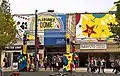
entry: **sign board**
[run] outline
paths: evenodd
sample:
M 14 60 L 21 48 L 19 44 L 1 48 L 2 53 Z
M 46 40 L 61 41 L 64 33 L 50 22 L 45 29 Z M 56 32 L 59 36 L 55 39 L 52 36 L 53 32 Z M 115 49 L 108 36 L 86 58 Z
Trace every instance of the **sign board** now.
M 21 50 L 22 48 L 22 46 L 6 46 L 5 45 L 4 50 Z
M 47 14 L 43 15 L 45 14 L 38 16 L 38 29 L 60 29 L 60 23 L 57 17 L 53 15 Z
M 60 25 L 60 29 L 59 30 L 56 26 L 55 29 L 50 30 L 52 29 L 45 29 L 44 32 L 44 44 L 45 46 L 49 46 L 50 44 L 50 46 L 55 45 L 60 46 L 64 45 L 62 46 L 66 45 L 66 15 L 64 14 L 58 14 L 53 17 L 57 18 L 58 22 L 57 21 L 57 25 L 59 21 Z M 46 17 L 48 17 L 47 14 Z M 50 14 L 49 16 L 51 16 Z M 51 18 L 53 18 L 52 16 Z M 51 19 L 51 21 L 52 21 L 52 20 Z M 56 20 L 55 19 L 55 21 L 56 21 Z
M 107 45 L 102 43 L 84 43 L 80 44 L 80 49 L 107 49 Z
M 66 45 L 66 39 L 64 38 L 45 38 L 44 40 L 44 44 L 47 45 Z

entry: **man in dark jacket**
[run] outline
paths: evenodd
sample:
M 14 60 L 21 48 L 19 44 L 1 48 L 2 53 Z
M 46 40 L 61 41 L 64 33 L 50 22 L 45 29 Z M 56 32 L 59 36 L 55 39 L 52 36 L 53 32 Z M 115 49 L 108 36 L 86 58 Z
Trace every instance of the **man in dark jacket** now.
M 100 73 L 101 63 L 101 59 L 99 57 L 97 63 L 98 73 Z
M 115 74 L 117 74 L 119 70 L 119 60 L 117 59 L 116 58 L 114 62 L 115 70 L 116 68 Z

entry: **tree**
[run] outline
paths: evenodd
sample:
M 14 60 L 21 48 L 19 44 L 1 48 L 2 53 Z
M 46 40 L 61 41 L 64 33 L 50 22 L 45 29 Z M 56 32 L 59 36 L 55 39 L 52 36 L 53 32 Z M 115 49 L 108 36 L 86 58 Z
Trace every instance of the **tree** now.
M 6 45 L 11 42 L 15 39 L 16 33 L 17 31 L 15 26 L 14 25 L 15 23 L 11 14 L 10 11 L 9 7 L 10 7 L 8 3 L 9 2 L 7 2 L 4 0 L 3 1 L 0 6 L 0 62 L 1 60 L 1 52 Z
M 114 34 L 110 37 L 114 38 L 115 41 L 120 41 L 120 0 L 114 3 L 116 5 L 117 9 L 115 13 L 117 24 L 111 24 L 113 23 L 108 24 L 110 25 L 110 31 Z

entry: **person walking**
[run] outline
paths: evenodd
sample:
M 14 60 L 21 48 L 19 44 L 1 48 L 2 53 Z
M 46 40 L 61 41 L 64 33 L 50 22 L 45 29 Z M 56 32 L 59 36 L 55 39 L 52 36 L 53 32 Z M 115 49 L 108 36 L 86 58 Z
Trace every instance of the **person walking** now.
M 90 72 L 90 58 L 88 58 L 87 61 L 87 72 Z
M 115 74 L 117 74 L 119 70 L 119 63 L 118 58 L 116 58 L 114 63 L 115 67 Z
M 113 69 L 112 71 L 113 73 L 116 69 L 115 68 L 115 63 L 114 65 L 115 59 L 114 61 L 111 65 Z

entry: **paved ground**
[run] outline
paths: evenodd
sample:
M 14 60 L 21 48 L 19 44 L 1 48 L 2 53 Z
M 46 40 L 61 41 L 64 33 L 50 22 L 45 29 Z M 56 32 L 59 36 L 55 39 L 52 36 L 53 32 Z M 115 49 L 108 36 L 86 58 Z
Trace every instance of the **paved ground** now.
M 100 73 L 102 74 L 94 73 L 87 73 L 86 69 L 87 71 L 87 68 L 78 68 L 77 70 L 73 72 L 73 75 L 78 76 L 120 76 L 120 74 L 118 75 L 114 74 L 110 71 L 112 71 L 112 69 L 105 69 L 105 74 Z M 37 72 L 20 72 L 20 76 L 49 76 L 49 74 L 52 74 L 56 72 L 52 72 L 49 68 L 45 71 L 43 67 L 42 69 L 41 69 Z M 3 69 L 4 75 L 2 76 L 10 76 L 11 73 L 14 73 L 12 72 L 16 70 L 7 69 Z M 62 72 L 62 69 L 59 71 Z M 59 76 L 58 74 L 57 76 Z
M 78 68 L 76 70 L 73 70 L 77 72 L 87 72 L 87 68 Z M 106 73 L 112 73 L 112 69 L 105 69 L 105 71 Z M 11 69 L 3 69 L 4 72 L 8 72 L 8 71 L 14 71 L 14 70 Z M 48 67 L 47 70 L 44 70 L 44 68 L 40 69 L 39 71 L 51 71 Z M 63 71 L 62 69 L 60 71 Z M 16 71 L 16 70 L 15 71 Z
M 20 76 L 50 76 L 48 75 L 52 74 L 56 72 L 44 71 L 45 72 L 40 71 L 38 72 L 20 72 Z M 74 72 L 72 75 L 72 76 L 120 76 L 120 75 L 113 74 L 107 73 L 108 74 L 103 74 L 91 73 L 87 73 L 83 72 L 85 73 L 78 72 Z M 11 76 L 9 75 L 13 72 L 4 72 L 4 75 L 2 76 Z M 61 75 L 57 75 L 55 76 L 59 76 Z M 71 75 L 67 75 L 67 76 L 71 76 Z

